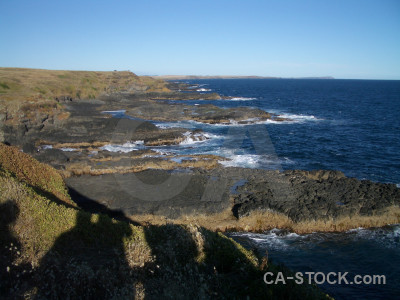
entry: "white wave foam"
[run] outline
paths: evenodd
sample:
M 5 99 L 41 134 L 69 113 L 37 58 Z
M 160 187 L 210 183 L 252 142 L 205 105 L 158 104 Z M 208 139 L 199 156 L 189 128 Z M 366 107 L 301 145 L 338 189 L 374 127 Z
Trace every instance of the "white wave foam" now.
M 281 161 L 283 164 L 290 165 L 296 164 L 296 162 L 287 157 L 283 157 L 283 159 Z
M 143 148 L 144 141 L 136 141 L 134 142 L 128 142 L 121 145 L 115 144 L 109 144 L 101 147 L 98 149 L 105 150 L 112 152 L 118 152 L 127 153 L 132 151 L 136 151 L 142 148 Z
M 117 114 L 123 114 L 127 111 L 125 110 L 115 110 L 113 111 L 102 111 L 102 113 Z
M 255 168 L 278 169 L 283 165 L 292 165 L 297 163 L 291 160 L 287 157 L 280 158 L 274 155 L 262 154 L 235 153 L 234 149 L 221 148 L 218 150 L 213 152 L 213 154 L 229 159 L 230 160 L 223 160 L 219 161 L 223 166 L 228 167 L 236 167 Z
M 250 233 L 246 232 L 230 233 L 229 236 L 234 236 L 250 240 L 252 242 L 258 246 L 271 250 L 296 252 L 314 248 L 317 244 L 323 244 L 327 241 L 335 243 L 338 242 L 342 245 L 344 241 L 358 245 L 364 245 L 366 241 L 373 242 L 383 246 L 383 247 L 393 249 L 398 249 L 400 245 L 400 225 L 395 225 L 388 228 L 367 229 L 361 228 L 353 229 L 343 233 L 314 233 L 299 235 L 295 233 L 285 232 L 278 229 L 274 229 L 268 232 L 261 234 Z
M 301 237 L 299 234 L 291 232 L 292 233 L 289 233 L 285 236 L 288 238 L 296 239 Z
M 217 138 L 221 137 L 210 133 L 201 132 L 199 133 L 193 133 L 189 131 L 182 134 L 186 137 L 185 140 L 180 143 L 180 145 L 190 145 L 198 143 L 207 141 L 207 140 L 215 138 Z
M 237 236 L 247 238 L 256 244 L 266 246 L 267 249 L 281 250 L 285 250 L 289 248 L 289 245 L 285 238 L 285 236 L 282 236 L 278 234 L 272 230 L 269 232 L 264 234 L 246 233 L 235 233 L 230 235 Z
M 400 225 L 399 225 L 395 226 L 395 227 L 393 231 L 394 235 L 398 237 L 400 237 Z
M 198 92 L 207 92 L 211 91 L 211 89 L 201 88 L 196 90 Z
M 234 97 L 226 100 L 235 101 L 246 101 L 257 100 L 257 98 L 251 97 Z
M 192 134 L 191 132 L 187 132 L 183 134 L 186 136 L 185 140 L 180 143 L 180 145 L 190 145 L 204 141 L 205 138 L 200 134 Z
M 229 120 L 229 123 L 218 123 L 212 124 L 197 122 L 199 123 L 212 126 L 219 127 L 223 127 L 230 126 L 239 127 L 257 124 L 257 125 L 264 124 L 284 124 L 295 123 L 292 121 L 278 121 L 269 119 L 267 120 L 259 120 L 259 118 L 250 118 L 243 120 L 239 121 L 233 120 Z
M 190 121 L 185 121 L 167 122 L 154 122 L 153 124 L 159 128 L 163 129 L 170 128 L 178 127 L 183 128 L 191 129 L 196 127 L 196 123 L 199 124 L 204 124 L 199 122 L 188 120 Z
M 257 124 L 257 125 L 264 124 L 275 124 L 279 125 L 288 124 L 292 124 L 310 122 L 319 122 L 325 119 L 318 118 L 312 115 L 301 115 L 282 113 L 284 114 L 278 114 L 278 116 L 276 117 L 288 119 L 286 120 L 276 120 L 272 119 L 264 120 L 259 120 L 259 118 L 251 118 L 239 121 L 233 120 L 229 120 L 229 123 L 217 123 L 213 124 L 196 121 L 192 120 L 172 122 L 166 122 L 154 123 L 157 127 L 163 129 L 175 127 L 192 128 L 198 127 L 197 125 L 217 127 L 222 127 L 233 126 L 237 127 L 246 126 Z
M 205 132 L 205 133 L 202 134 L 208 139 L 220 139 L 225 137 L 222 135 L 213 134 Z
M 165 129 L 170 128 L 167 124 L 155 124 L 155 126 L 161 129 Z
M 301 123 L 299 122 L 314 121 L 321 121 L 325 119 L 318 118 L 312 115 L 294 114 L 287 113 L 283 113 L 278 115 L 280 116 L 278 117 L 290 119 L 296 122 Z
M 287 124 L 293 124 L 297 123 L 314 122 L 322 121 L 325 119 L 314 117 L 316 116 L 310 115 L 294 114 L 279 112 L 278 111 L 266 110 L 266 112 L 271 113 L 277 114 L 277 118 L 282 118 L 288 120 L 279 120 L 273 119 L 263 120 L 257 121 L 256 118 L 245 120 L 243 121 L 249 121 L 251 125 L 252 124 L 280 124 L 278 125 Z M 243 124 L 233 124 L 239 126 Z M 249 124 L 245 124 L 243 125 L 247 125 Z
M 293 121 L 288 121 L 290 120 L 284 121 L 280 121 L 269 119 L 270 120 L 261 121 L 256 124 L 281 124 L 279 125 L 286 124 L 292 124 L 297 122 Z
M 349 229 L 349 230 L 345 232 L 347 233 L 356 233 L 362 230 L 364 230 L 364 228 L 362 227 L 358 227 L 358 228 Z
M 158 157 L 163 156 L 172 155 L 175 153 L 168 151 L 163 150 L 165 149 L 153 148 L 151 150 L 160 154 Z M 149 156 L 145 156 L 148 157 L 152 157 L 150 154 Z M 156 155 L 155 157 L 157 157 Z
M 259 166 L 259 159 L 260 159 L 258 155 L 234 155 L 230 157 L 227 157 L 231 160 L 223 161 L 219 161 L 223 166 L 228 167 L 244 167 L 255 168 Z
M 61 148 L 59 149 L 66 152 L 70 152 L 77 151 L 79 150 L 75 148 L 70 148 L 66 147 L 65 148 Z
M 272 167 L 278 167 L 281 165 L 281 161 L 276 159 L 271 158 L 265 155 L 251 154 L 232 154 L 233 150 L 225 150 L 220 151 L 217 155 L 219 155 L 227 158 L 231 160 L 223 160 L 219 161 L 223 166 L 228 167 L 237 167 L 256 168 L 269 166 Z
M 246 126 L 256 124 L 264 124 L 269 123 L 270 120 L 262 121 L 258 121 L 257 122 L 258 118 L 253 118 L 249 119 L 243 120 L 243 122 L 247 122 L 242 124 L 237 121 L 233 120 L 229 120 L 229 123 L 218 123 L 212 124 L 198 121 L 190 120 L 184 121 L 170 122 L 166 122 L 154 123 L 157 127 L 163 129 L 177 127 L 185 128 L 189 129 L 198 128 L 199 125 L 202 126 L 218 127 L 237 126 Z M 283 123 L 281 122 L 275 121 L 277 122 L 275 123 Z
M 262 120 L 261 122 L 257 121 L 254 120 L 259 118 L 254 118 L 252 119 L 248 119 L 240 121 L 241 122 L 247 122 L 245 123 L 239 123 L 238 121 L 234 120 L 229 120 L 229 123 L 215 123 L 213 124 L 209 123 L 205 123 L 197 121 L 190 121 L 190 122 L 201 125 L 205 126 L 220 127 L 224 127 L 231 126 L 238 127 L 251 125 L 256 124 L 263 124 Z
M 371 240 L 376 241 L 388 248 L 398 248 L 400 245 L 400 225 L 396 225 L 389 228 L 383 228 L 371 229 L 359 228 L 348 231 L 348 233 L 354 233 L 354 240 Z

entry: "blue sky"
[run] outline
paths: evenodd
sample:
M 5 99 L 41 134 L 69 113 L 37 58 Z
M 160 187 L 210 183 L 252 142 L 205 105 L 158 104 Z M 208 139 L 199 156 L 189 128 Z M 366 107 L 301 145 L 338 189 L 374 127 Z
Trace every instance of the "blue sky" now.
M 23 67 L 53 69 L 92 70 L 130 70 L 140 75 L 192 74 L 201 75 L 253 75 L 287 77 L 322 76 L 329 75 L 338 78 L 381 79 L 400 79 L 400 0 L 378 0 L 314 1 L 256 0 L 150 1 L 83 1 L 0 0 L 0 7 L 0 67 Z

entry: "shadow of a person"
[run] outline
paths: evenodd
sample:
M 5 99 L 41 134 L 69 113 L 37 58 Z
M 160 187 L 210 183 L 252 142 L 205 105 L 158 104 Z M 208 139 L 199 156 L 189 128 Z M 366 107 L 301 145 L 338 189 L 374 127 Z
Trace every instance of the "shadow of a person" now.
M 264 270 L 259 269 L 258 260 L 247 256 L 235 242 L 217 232 L 211 231 L 196 225 L 183 225 L 168 224 L 164 225 L 153 225 L 144 227 L 145 238 L 152 251 L 155 261 L 148 263 L 145 268 L 151 271 L 152 276 L 144 277 L 144 299 L 148 300 L 157 299 L 266 299 L 274 298 L 268 296 L 269 288 L 263 281 Z M 292 294 L 285 292 L 285 286 L 281 285 L 281 290 L 273 290 L 277 295 L 276 299 L 289 299 Z M 298 299 L 309 299 L 305 295 L 299 294 Z
M 199 299 L 203 298 L 202 283 L 197 267 L 198 263 L 195 258 L 199 255 L 198 248 L 191 233 L 183 226 L 172 224 L 164 225 L 152 225 L 144 227 L 145 238 L 152 251 L 152 255 L 155 257 L 155 261 L 146 265 L 143 269 L 150 269 L 155 275 L 144 280 L 144 288 L 145 292 L 144 299 Z M 161 268 L 153 267 L 160 266 Z
M 12 233 L 10 230 L 10 225 L 17 219 L 19 212 L 18 208 L 13 201 L 8 201 L 0 204 L 0 294 L 5 297 L 9 296 L 9 293 L 14 283 L 15 279 L 16 271 L 13 263 L 20 249 L 20 244 L 18 240 Z
M 76 215 L 76 222 L 75 227 L 59 236 L 52 247 L 40 261 L 40 270 L 36 273 L 37 298 L 46 298 L 57 299 L 61 298 L 82 299 L 105 299 L 114 297 L 121 298 L 129 298 L 134 293 L 129 275 L 130 269 L 125 257 L 123 238 L 132 234 L 130 226 L 127 222 L 116 221 L 105 215 L 95 215 L 79 210 Z

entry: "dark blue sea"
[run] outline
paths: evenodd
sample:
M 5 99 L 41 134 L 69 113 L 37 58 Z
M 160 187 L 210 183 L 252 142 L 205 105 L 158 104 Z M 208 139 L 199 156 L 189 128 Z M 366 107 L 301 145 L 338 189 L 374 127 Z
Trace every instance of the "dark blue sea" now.
M 232 159 L 227 165 L 258 168 L 301 169 L 327 169 L 340 170 L 350 177 L 388 183 L 400 184 L 400 81 L 345 80 L 245 79 L 219 80 L 185 80 L 194 89 L 205 93 L 216 92 L 225 96 L 232 96 L 233 100 L 203 101 L 184 101 L 194 105 L 209 103 L 222 107 L 246 106 L 259 108 L 292 119 L 286 122 L 269 122 L 253 125 L 205 125 L 193 122 L 180 122 L 189 128 L 200 128 L 209 133 L 213 139 L 206 143 L 187 143 L 185 148 L 178 151 L 185 153 L 212 153 L 222 155 Z M 348 278 L 352 279 L 354 275 L 386 275 L 386 285 L 324 284 L 320 286 L 336 299 L 400 299 L 400 225 L 394 225 L 379 229 L 358 229 L 343 233 L 318 233 L 303 235 L 282 232 L 275 230 L 261 234 L 243 233 L 235 233 L 230 236 L 246 246 L 254 247 L 263 254 L 267 251 L 271 260 L 278 263 L 283 263 L 294 271 L 307 272 L 349 272 Z
M 268 79 L 209 79 L 184 81 L 194 90 L 204 93 L 216 92 L 224 96 L 230 96 L 230 100 L 203 101 L 169 101 L 173 103 L 183 103 L 198 106 L 202 104 L 213 104 L 220 107 L 234 107 L 243 106 L 259 108 L 288 119 L 284 122 L 252 120 L 255 125 L 243 125 L 232 122 L 228 125 L 209 125 L 191 121 L 167 123 L 155 122 L 158 127 L 185 127 L 189 129 L 202 129 L 209 140 L 199 142 L 189 138 L 179 145 L 153 148 L 160 153 L 191 154 L 197 153 L 221 155 L 232 160 L 220 162 L 227 166 L 286 170 L 291 169 L 326 169 L 339 170 L 350 177 L 400 185 L 400 81 L 348 80 Z M 358 229 L 343 233 L 316 233 L 301 235 L 274 230 L 262 234 L 236 233 L 229 235 L 244 245 L 258 250 L 262 254 L 268 251 L 269 259 L 277 263 L 282 263 L 296 272 L 349 272 L 349 279 L 356 275 L 386 275 L 386 284 L 352 284 L 325 284 L 320 286 L 336 299 L 400 299 L 400 225 L 394 224 L 385 228 L 375 229 Z M 129 151 L 122 147 L 114 150 Z
M 202 101 L 180 101 L 195 105 L 210 103 L 220 107 L 234 107 L 241 106 L 256 107 L 292 120 L 285 122 L 265 122 L 265 124 L 247 125 L 239 129 L 234 126 L 212 125 L 205 125 L 193 122 L 179 122 L 174 124 L 191 128 L 199 128 L 222 139 L 196 145 L 195 152 L 219 154 L 234 159 L 229 165 L 259 168 L 275 168 L 277 162 L 262 156 L 269 153 L 263 152 L 262 142 L 267 149 L 271 141 L 281 169 L 331 169 L 343 171 L 347 176 L 387 183 L 400 184 L 400 81 L 348 80 L 249 79 L 210 79 L 185 81 L 193 86 L 194 90 L 204 91 L 204 93 L 215 92 L 225 96 L 232 96 L 234 100 Z M 249 138 L 244 140 L 242 133 L 235 141 L 237 131 L 246 131 Z M 252 134 L 259 138 L 266 134 L 270 137 L 260 138 L 252 142 Z M 258 135 L 253 133 L 258 131 L 263 133 Z M 254 143 L 258 143 L 259 147 L 254 147 Z

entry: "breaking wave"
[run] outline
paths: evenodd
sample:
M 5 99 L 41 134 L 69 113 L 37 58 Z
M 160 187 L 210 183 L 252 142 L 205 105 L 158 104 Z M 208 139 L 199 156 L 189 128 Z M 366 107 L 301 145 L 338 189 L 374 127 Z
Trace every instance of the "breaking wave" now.
M 251 97 L 235 97 L 231 98 L 225 100 L 236 101 L 246 101 L 257 100 L 257 98 Z
M 134 142 L 127 142 L 121 145 L 115 144 L 109 144 L 101 147 L 98 149 L 105 150 L 106 150 L 110 152 L 118 152 L 127 153 L 132 151 L 136 151 L 142 149 L 143 149 L 144 141 L 136 141 Z

